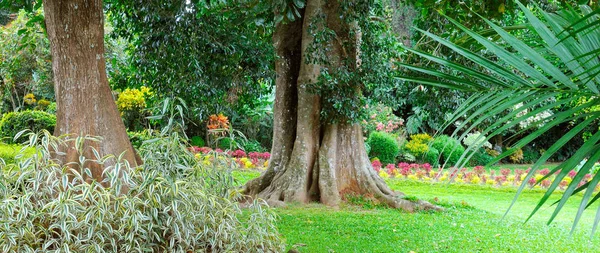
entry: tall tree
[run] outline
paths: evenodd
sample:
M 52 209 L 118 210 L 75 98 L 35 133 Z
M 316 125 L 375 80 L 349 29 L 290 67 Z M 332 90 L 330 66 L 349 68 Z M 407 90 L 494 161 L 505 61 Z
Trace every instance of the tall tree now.
M 279 205 L 285 202 L 300 202 L 319 201 L 327 205 L 335 206 L 341 202 L 346 194 L 357 194 L 370 196 L 393 207 L 400 208 L 411 211 L 421 208 L 435 208 L 431 204 L 421 201 L 416 203 L 403 199 L 403 194 L 392 191 L 372 168 L 366 152 L 361 127 L 352 121 L 351 115 L 358 113 L 362 89 L 366 85 L 356 78 L 342 78 L 362 71 L 361 45 L 362 31 L 356 15 L 369 13 L 369 2 L 308 0 L 305 6 L 301 4 L 292 7 L 298 18 L 288 22 L 282 21 L 277 24 L 273 38 L 277 54 L 276 67 L 276 98 L 274 106 L 274 136 L 271 161 L 268 169 L 262 176 L 248 183 L 245 187 L 246 193 L 266 199 L 271 205 Z M 345 106 L 339 106 L 339 100 L 347 99 Z M 338 107 L 348 107 L 341 113 Z
M 94 148 L 101 155 L 124 153 L 122 157 L 132 165 L 141 164 L 129 140 L 112 95 L 107 79 L 104 52 L 103 4 L 102 0 L 45 0 L 43 3 L 47 30 L 51 48 L 55 90 L 57 105 L 57 122 L 54 135 L 91 136 L 101 136 L 104 140 L 100 142 L 85 141 L 84 155 L 89 158 L 94 157 Z M 80 155 L 74 141 L 58 157 L 67 161 L 78 161 Z M 104 167 L 111 164 L 100 164 L 93 162 L 86 162 L 85 167 L 89 168 L 94 179 L 101 180 Z

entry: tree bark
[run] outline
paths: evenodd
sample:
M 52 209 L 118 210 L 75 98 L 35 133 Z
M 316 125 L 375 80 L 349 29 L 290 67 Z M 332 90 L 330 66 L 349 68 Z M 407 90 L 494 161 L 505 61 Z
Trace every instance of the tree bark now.
M 110 154 L 119 155 L 123 152 L 123 158 L 133 166 L 141 164 L 129 140 L 122 120 L 118 111 L 107 80 L 104 53 L 104 27 L 103 4 L 102 0 L 44 0 L 43 3 L 47 30 L 51 48 L 55 90 L 57 105 L 57 123 L 54 134 L 58 136 L 69 135 L 73 137 L 100 136 L 103 140 L 99 142 L 86 141 L 83 155 L 90 159 L 94 158 L 92 148 L 96 149 L 102 156 Z M 83 165 L 91 170 L 91 175 L 94 180 L 102 181 L 104 168 L 116 162 L 111 161 L 102 165 L 91 161 Z M 58 158 L 65 162 L 78 162 L 80 154 L 71 141 L 68 146 Z
M 329 206 L 336 206 L 349 194 L 367 196 L 396 208 L 412 211 L 419 209 L 438 209 L 425 201 L 413 202 L 403 199 L 402 193 L 392 191 L 372 168 L 365 149 L 361 127 L 357 124 L 342 123 L 328 124 L 321 122 L 320 116 L 322 108 L 321 97 L 308 91 L 307 85 L 316 82 L 323 67 L 333 69 L 349 62 L 356 68 L 360 65 L 358 46 L 360 42 L 360 32 L 350 33 L 350 29 L 357 29 L 356 24 L 347 24 L 342 21 L 339 14 L 339 4 L 334 1 L 308 0 L 301 19 L 291 23 L 278 25 L 274 37 L 274 43 L 279 57 L 277 61 L 276 99 L 274 109 L 274 137 L 271 160 L 267 169 L 260 177 L 247 183 L 244 192 L 251 196 L 265 199 L 270 205 L 279 206 L 289 202 L 306 203 L 312 201 L 318 201 Z M 327 51 L 328 65 L 324 66 L 307 61 L 308 49 L 315 39 L 308 29 L 319 29 L 325 26 L 334 31 L 337 37 L 329 42 Z

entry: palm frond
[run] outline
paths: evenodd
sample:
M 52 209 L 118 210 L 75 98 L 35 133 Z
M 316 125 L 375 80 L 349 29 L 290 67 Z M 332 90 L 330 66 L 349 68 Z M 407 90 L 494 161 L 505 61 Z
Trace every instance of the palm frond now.
M 406 72 L 397 78 L 405 81 L 472 92 L 472 96 L 451 116 L 451 120 L 444 124 L 442 131 L 458 120 L 463 121 L 453 130 L 453 135 L 461 139 L 474 129 L 481 129 L 486 141 L 535 117 L 542 112 L 562 108 L 555 113 L 539 119 L 518 131 L 514 136 L 524 136 L 490 163 L 498 161 L 535 140 L 551 129 L 566 123 L 577 123 L 555 142 L 536 162 L 525 178 L 507 212 L 511 209 L 526 186 L 526 182 L 534 176 L 537 170 L 564 146 L 600 120 L 600 112 L 590 109 L 600 105 L 600 72 L 598 68 L 600 62 L 600 10 L 593 11 L 587 6 L 581 7 L 581 13 L 574 10 L 563 10 L 557 13 L 548 13 L 536 6 L 531 9 L 517 1 L 527 20 L 526 28 L 536 36 L 544 49 L 531 46 L 522 39 L 510 33 L 510 29 L 503 28 L 486 19 L 482 19 L 492 28 L 485 33 L 472 31 L 449 17 L 446 18 L 470 37 L 461 41 L 475 41 L 495 58 L 492 60 L 424 30 L 417 30 L 468 60 L 477 67 L 469 67 L 463 63 L 447 60 L 446 58 L 407 48 L 407 52 L 415 54 L 439 65 L 443 69 L 453 71 L 453 76 L 443 71 L 404 64 L 399 64 Z M 580 168 L 560 200 L 554 203 L 555 209 L 548 222 L 552 222 L 572 194 L 583 192 L 583 197 L 572 228 L 576 227 L 585 209 L 600 198 L 600 193 L 593 194 L 600 181 L 600 173 L 594 176 L 585 184 L 585 177 L 600 158 L 600 131 L 596 131 L 571 157 L 551 171 L 556 177 L 529 217 L 535 215 L 558 187 L 563 178 L 583 160 L 589 158 Z M 463 166 L 480 147 L 476 145 L 467 149 L 456 166 Z M 600 222 L 599 208 L 593 229 L 594 232 Z M 412 73 L 418 73 L 419 77 L 414 77 Z M 544 176 L 538 183 L 550 176 Z M 499 39 L 500 43 L 489 38 Z

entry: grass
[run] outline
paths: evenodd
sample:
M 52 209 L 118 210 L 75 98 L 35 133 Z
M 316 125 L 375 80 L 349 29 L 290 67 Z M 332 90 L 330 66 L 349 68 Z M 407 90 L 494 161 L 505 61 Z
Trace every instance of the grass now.
M 569 231 L 573 215 L 578 206 L 577 197 L 568 203 L 555 222 L 548 227 L 545 222 L 551 210 L 546 208 L 525 225 L 523 222 L 544 192 L 531 189 L 523 193 L 516 205 L 505 219 L 500 219 L 515 195 L 515 189 L 507 188 L 501 189 L 483 186 L 467 185 L 433 184 L 396 179 L 392 179 L 387 182 L 394 190 L 401 190 L 409 196 L 432 200 L 437 199 L 439 204 L 445 207 L 444 212 L 408 214 L 397 210 L 369 205 L 359 207 L 355 205 L 345 205 L 335 209 L 316 204 L 291 206 L 275 209 L 279 216 L 278 227 L 286 241 L 289 249 L 296 249 L 300 252 L 487 252 L 595 252 L 600 245 L 599 234 L 590 239 L 589 234 L 594 213 L 585 213 L 580 227 L 570 236 Z M 257 176 L 259 172 L 249 171 L 235 171 L 234 176 L 240 185 Z M 560 196 L 555 193 L 554 200 Z

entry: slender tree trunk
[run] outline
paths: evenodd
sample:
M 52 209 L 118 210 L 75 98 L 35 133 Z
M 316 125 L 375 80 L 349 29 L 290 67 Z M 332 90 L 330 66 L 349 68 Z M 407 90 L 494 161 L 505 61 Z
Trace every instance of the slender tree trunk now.
M 345 23 L 340 19 L 338 3 L 334 1 L 308 0 L 303 15 L 303 19 L 287 24 L 278 24 L 274 37 L 275 46 L 279 57 L 276 64 L 277 79 L 276 84 L 276 99 L 274 109 L 274 138 L 269 166 L 262 176 L 249 182 L 244 188 L 247 194 L 265 199 L 271 205 L 282 205 L 286 202 L 295 202 L 306 203 L 312 201 L 318 201 L 331 206 L 337 206 L 347 194 L 356 194 L 370 197 L 394 207 L 410 211 L 437 207 L 423 201 L 413 202 L 403 199 L 403 194 L 391 190 L 372 168 L 365 149 L 361 127 L 356 124 L 324 124 L 320 119 L 322 104 L 319 96 L 308 91 L 307 85 L 316 82 L 323 66 L 307 61 L 308 49 L 314 39 L 309 29 L 318 29 L 326 26 L 334 31 L 337 38 L 329 42 L 328 59 L 328 67 L 335 68 L 347 63 L 346 59 L 352 59 L 353 68 L 359 67 L 360 63 L 358 48 L 361 33 L 357 30 L 352 38 L 349 29 L 357 29 L 355 25 Z
M 91 148 L 95 149 L 102 155 L 113 154 L 118 155 L 124 152 L 123 158 L 133 166 L 141 164 L 127 136 L 124 124 L 118 111 L 107 80 L 104 55 L 103 4 L 102 0 L 43 0 L 47 31 L 51 47 L 52 61 L 57 108 L 57 123 L 54 134 L 58 136 L 66 134 L 74 136 L 99 136 L 103 138 L 102 142 L 86 141 L 84 155 L 89 158 L 94 158 Z M 87 162 L 86 167 L 90 168 L 93 178 L 100 181 L 104 168 L 112 163 L 101 165 L 94 162 Z M 71 146 L 64 150 L 65 155 L 58 157 L 66 162 L 78 161 L 79 154 L 71 142 Z

